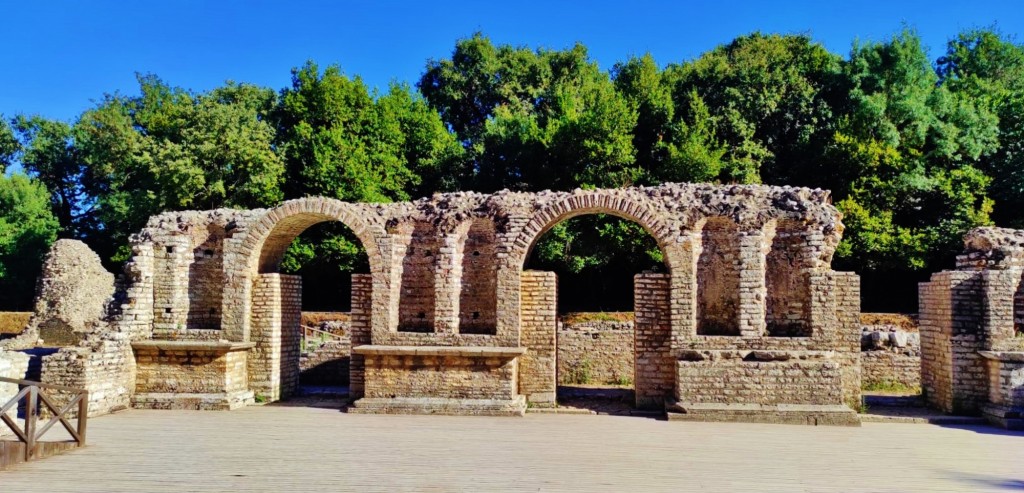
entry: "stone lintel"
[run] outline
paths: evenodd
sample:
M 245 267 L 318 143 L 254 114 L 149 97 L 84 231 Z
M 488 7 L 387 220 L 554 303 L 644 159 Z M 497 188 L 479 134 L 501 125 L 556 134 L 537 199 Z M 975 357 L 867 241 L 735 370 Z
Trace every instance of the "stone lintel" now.
M 525 354 L 527 348 L 519 347 L 469 347 L 447 346 L 396 346 L 374 345 L 364 345 L 353 348 L 352 352 L 356 354 L 367 355 L 410 356 L 437 356 L 478 357 L 484 358 L 491 357 L 497 357 L 512 358 Z
M 978 354 L 986 359 L 999 361 L 1001 362 L 1024 363 L 1024 351 L 979 351 Z
M 256 343 L 250 342 L 208 341 L 174 341 L 152 340 L 145 340 L 132 342 L 133 349 L 140 350 L 187 351 L 203 351 L 230 352 L 247 350 L 255 347 Z

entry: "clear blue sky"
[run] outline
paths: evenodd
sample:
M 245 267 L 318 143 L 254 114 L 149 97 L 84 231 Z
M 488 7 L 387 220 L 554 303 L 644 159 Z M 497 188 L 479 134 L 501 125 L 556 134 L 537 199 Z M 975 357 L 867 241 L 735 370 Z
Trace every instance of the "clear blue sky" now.
M 215 87 L 227 79 L 281 88 L 290 83 L 290 69 L 311 58 L 323 65 L 338 62 L 346 73 L 361 75 L 370 86 L 384 87 L 391 79 L 415 83 L 428 59 L 448 57 L 456 40 L 481 30 L 497 43 L 562 48 L 582 41 L 604 69 L 632 54 L 652 53 L 661 65 L 686 60 L 737 36 L 754 31 L 809 34 L 835 52 L 846 55 L 854 39 L 883 40 L 906 23 L 918 30 L 934 57 L 943 52 L 946 40 L 963 29 L 994 25 L 1019 39 L 1024 35 L 1024 6 L 1019 1 L 798 1 L 786 2 L 740 1 L 643 3 L 622 1 L 462 2 L 423 1 L 407 3 L 336 2 L 204 1 L 88 1 L 0 0 L 4 45 L 0 52 L 0 114 L 36 113 L 69 121 L 107 92 L 136 93 L 134 72 L 152 72 L 174 85 L 200 91 Z

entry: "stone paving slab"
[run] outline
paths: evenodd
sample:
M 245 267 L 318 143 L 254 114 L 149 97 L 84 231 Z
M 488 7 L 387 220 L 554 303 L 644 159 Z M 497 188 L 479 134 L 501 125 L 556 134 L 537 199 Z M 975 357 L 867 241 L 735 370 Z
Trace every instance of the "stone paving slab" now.
M 530 414 L 523 418 L 353 415 L 328 408 L 261 406 L 226 412 L 134 410 L 90 420 L 89 447 L 0 473 L 0 491 L 94 492 L 307 491 L 446 491 L 611 492 L 637 491 L 922 492 L 1019 491 L 1024 488 L 1024 434 L 983 426 L 946 426 L 867 423 L 858 428 L 724 423 L 675 423 L 627 416 Z

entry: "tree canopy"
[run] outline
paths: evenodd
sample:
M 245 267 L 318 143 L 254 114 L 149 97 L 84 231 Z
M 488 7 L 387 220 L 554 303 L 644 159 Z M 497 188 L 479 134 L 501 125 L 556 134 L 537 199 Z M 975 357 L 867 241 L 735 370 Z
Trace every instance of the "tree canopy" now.
M 173 86 L 154 75 L 139 75 L 137 95 L 108 94 L 70 123 L 27 114 L 0 119 L 0 170 L 18 164 L 32 179 L 8 177 L 11 207 L 36 211 L 42 196 L 58 228 L 33 227 L 49 242 L 55 234 L 86 240 L 112 266 L 127 258 L 127 238 L 153 214 L 170 210 L 270 206 L 288 198 L 322 195 L 349 201 L 386 202 L 457 190 L 535 190 L 648 185 L 669 181 L 790 185 L 829 188 L 847 226 L 835 265 L 864 275 L 867 309 L 914 309 L 915 282 L 926 273 L 947 267 L 967 228 L 990 223 L 1024 228 L 1024 45 L 993 29 L 969 29 L 951 39 L 943 56 L 931 61 L 916 32 L 907 28 L 880 42 L 855 43 L 847 55 L 834 54 L 808 36 L 756 33 L 740 36 L 693 59 L 662 64 L 649 55 L 636 55 L 602 70 L 581 43 L 560 50 L 497 44 L 481 33 L 457 41 L 450 55 L 429 61 L 415 86 L 396 82 L 383 89 L 370 88 L 357 76 L 309 61 L 293 69 L 290 86 L 277 90 L 233 81 L 202 93 Z M 600 273 L 664 268 L 656 244 L 637 224 L 610 218 L 584 217 L 555 226 L 534 249 L 534 263 L 563 275 L 600 282 Z M 366 267 L 359 243 L 342 226 L 322 226 L 298 238 L 284 260 L 285 269 L 312 278 Z

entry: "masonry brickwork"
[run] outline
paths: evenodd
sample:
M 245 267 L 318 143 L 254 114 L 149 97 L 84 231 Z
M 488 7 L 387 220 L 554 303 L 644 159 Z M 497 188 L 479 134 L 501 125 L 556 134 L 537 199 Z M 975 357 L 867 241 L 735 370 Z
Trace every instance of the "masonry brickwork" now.
M 868 387 L 872 386 L 884 388 L 896 385 L 909 389 L 916 389 L 921 387 L 921 341 L 917 326 L 909 327 L 901 327 L 891 324 L 862 324 L 861 329 L 861 356 L 862 384 Z
M 843 229 L 827 191 L 785 187 L 664 184 L 656 187 L 528 193 L 513 192 L 440 194 L 416 201 L 385 204 L 348 203 L 317 197 L 293 200 L 271 209 L 173 212 L 154 216 L 132 240 L 132 255 L 104 321 L 134 358 L 117 368 L 140 367 L 143 379 L 128 386 L 134 393 L 153 394 L 182 394 L 181 406 L 193 405 L 196 394 L 213 394 L 215 402 L 248 403 L 246 391 L 270 401 L 288 396 L 297 382 L 300 280 L 279 273 L 284 253 L 295 237 L 312 225 L 333 220 L 349 227 L 368 253 L 369 273 L 353 276 L 351 387 L 357 412 L 403 412 L 489 414 L 522 414 L 527 406 L 553 406 L 557 371 L 555 275 L 522 270 L 536 239 L 559 222 L 584 214 L 610 214 L 639 223 L 661 248 L 668 274 L 642 274 L 635 279 L 636 306 L 634 375 L 638 406 L 667 409 L 685 419 L 750 419 L 847 424 L 860 389 L 857 276 L 831 271 L 831 259 Z M 195 377 L 202 385 L 161 393 L 183 374 L 166 366 L 194 361 L 224 373 L 224 378 Z M 162 357 L 152 349 L 170 342 L 184 345 Z M 729 413 L 733 405 L 743 406 L 744 413 Z M 243 358 L 246 376 L 237 375 Z
M 1024 269 L 1024 231 L 990 227 L 972 229 L 964 238 L 965 250 L 957 259 L 956 269 L 933 274 L 929 282 L 921 283 L 919 291 L 922 356 L 922 387 L 930 403 L 943 411 L 955 413 L 981 414 L 994 423 L 1011 428 L 1024 428 Z
M 558 322 L 557 347 L 558 385 L 594 384 L 601 385 L 615 384 L 632 386 L 634 379 L 634 363 L 635 359 L 634 344 L 635 331 L 633 321 L 589 320 L 575 323 L 562 321 Z

